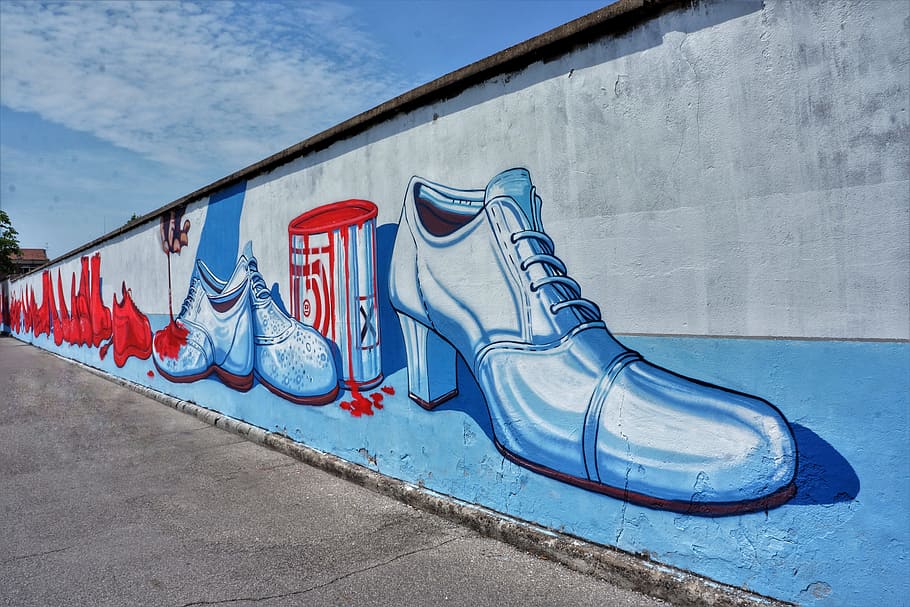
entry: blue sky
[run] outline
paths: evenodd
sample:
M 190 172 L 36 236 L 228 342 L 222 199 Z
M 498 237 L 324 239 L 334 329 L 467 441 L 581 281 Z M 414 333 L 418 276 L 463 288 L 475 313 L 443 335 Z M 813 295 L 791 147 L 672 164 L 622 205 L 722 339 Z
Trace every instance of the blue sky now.
M 335 2 L 86 2 L 49 3 L 0 1 L 0 207 L 10 215 L 23 247 L 46 247 L 52 259 L 124 224 L 134 212 L 139 216 L 419 85 L 609 4 L 609 0 L 452 1 L 354 0 Z

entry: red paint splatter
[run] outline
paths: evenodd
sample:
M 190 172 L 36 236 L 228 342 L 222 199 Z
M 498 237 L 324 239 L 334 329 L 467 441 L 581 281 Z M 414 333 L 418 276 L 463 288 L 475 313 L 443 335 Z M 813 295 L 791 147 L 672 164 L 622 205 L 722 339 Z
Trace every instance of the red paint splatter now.
M 154 337 L 154 342 L 155 350 L 161 359 L 168 358 L 177 359 L 179 354 L 180 348 L 187 343 L 188 329 L 176 320 L 171 320 L 165 328 L 157 332 Z
M 351 382 L 347 382 L 351 393 L 351 401 L 341 401 L 340 407 L 349 412 L 353 417 L 370 416 L 374 415 L 374 410 L 382 410 L 384 407 L 382 403 L 385 394 L 394 395 L 395 391 L 393 387 L 389 386 L 383 386 L 380 392 L 373 392 L 366 397 L 360 393 L 355 384 Z
M 148 372 L 147 370 L 147 375 L 149 378 L 153 378 L 155 375 L 153 371 L 149 370 Z
M 351 401 L 343 401 L 340 405 L 342 409 L 347 410 L 353 417 L 360 417 L 364 415 L 370 416 L 374 415 L 373 408 L 378 401 L 368 399 L 360 393 L 355 384 L 349 381 L 349 387 L 351 391 Z M 378 409 L 383 408 L 379 405 Z

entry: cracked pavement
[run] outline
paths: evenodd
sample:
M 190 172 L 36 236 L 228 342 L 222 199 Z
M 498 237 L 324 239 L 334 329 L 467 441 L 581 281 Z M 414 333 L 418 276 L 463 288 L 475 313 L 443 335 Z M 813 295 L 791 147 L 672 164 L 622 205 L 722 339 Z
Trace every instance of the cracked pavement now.
M 571 605 L 657 606 L 665 603 L 580 574 L 343 480 L 235 436 L 105 380 L 38 349 L 6 337 L 0 340 L 0 605 L 144 605 L 186 607 L 198 605 L 265 606 L 310 605 L 519 605 L 523 607 Z

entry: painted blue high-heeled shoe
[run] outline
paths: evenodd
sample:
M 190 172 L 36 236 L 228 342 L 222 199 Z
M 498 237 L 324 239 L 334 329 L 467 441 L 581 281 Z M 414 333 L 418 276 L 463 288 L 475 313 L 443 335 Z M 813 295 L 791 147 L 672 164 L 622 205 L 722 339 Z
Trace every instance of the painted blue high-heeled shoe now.
M 464 358 L 483 392 L 490 414 L 496 446 L 505 457 L 536 472 L 588 489 L 652 508 L 710 515 L 741 513 L 778 506 L 795 494 L 796 447 L 789 425 L 777 409 L 761 399 L 685 378 L 653 365 L 617 342 L 606 328 L 597 305 L 581 296 L 579 284 L 569 277 L 541 223 L 541 203 L 526 169 L 513 169 L 496 176 L 484 190 L 457 190 L 414 177 L 408 186 L 390 268 L 390 300 L 400 319 L 406 346 L 410 397 L 429 410 L 456 394 L 455 352 Z

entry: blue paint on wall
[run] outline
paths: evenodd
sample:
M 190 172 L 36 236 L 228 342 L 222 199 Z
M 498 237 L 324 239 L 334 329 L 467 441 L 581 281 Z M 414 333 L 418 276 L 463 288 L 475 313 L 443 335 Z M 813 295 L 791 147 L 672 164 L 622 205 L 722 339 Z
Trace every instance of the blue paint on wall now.
M 210 196 L 204 225 L 200 238 L 196 257 L 202 260 L 215 275 L 226 277 L 231 275 L 235 265 L 240 245 L 239 239 L 240 221 L 245 196 L 246 182 L 240 182 Z

